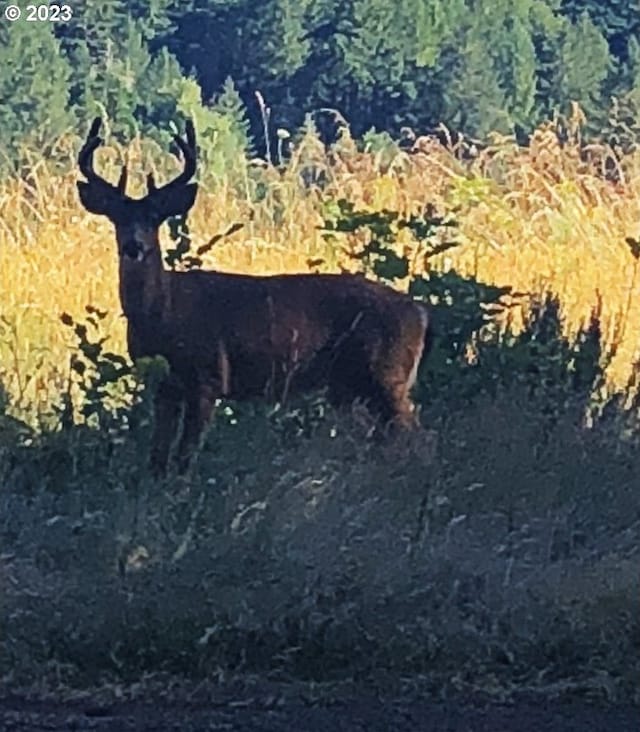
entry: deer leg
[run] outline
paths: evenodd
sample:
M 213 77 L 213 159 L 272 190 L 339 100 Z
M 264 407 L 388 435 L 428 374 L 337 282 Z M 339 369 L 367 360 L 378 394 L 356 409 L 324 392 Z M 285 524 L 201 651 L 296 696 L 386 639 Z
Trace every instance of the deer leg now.
M 384 423 L 392 428 L 410 430 L 420 426 L 413 401 L 410 395 L 417 378 L 419 365 L 423 354 L 424 346 L 424 330 L 419 330 L 397 348 L 391 359 L 385 358 L 384 362 L 377 365 L 375 378 L 377 382 L 380 396 L 378 409 Z
M 204 429 L 211 420 L 216 398 L 214 390 L 210 386 L 200 385 L 186 395 L 186 405 L 182 437 L 178 449 L 179 472 L 183 474 L 188 469 L 194 452 L 198 447 Z
M 389 426 L 393 428 L 412 429 L 417 426 L 414 404 L 409 395 L 410 387 L 405 383 L 393 384 L 381 384 L 365 373 L 360 383 L 355 386 L 338 381 L 329 385 L 329 401 L 334 407 L 343 408 L 351 405 L 357 399 L 361 399 L 366 405 L 373 417 L 378 420 L 381 426 Z
M 405 386 L 392 390 L 388 397 L 388 412 L 389 416 L 388 423 L 393 427 L 397 427 L 407 430 L 415 429 L 418 425 L 418 420 L 415 411 L 415 406 L 408 393 L 409 389 Z
M 157 477 L 161 477 L 166 474 L 169 459 L 172 445 L 177 435 L 180 415 L 182 407 L 183 394 L 180 386 L 175 379 L 169 377 L 161 382 L 155 395 L 154 404 L 154 428 L 151 443 L 150 466 L 153 474 Z
M 415 378 L 412 370 L 407 374 L 388 373 L 381 381 L 379 388 L 380 399 L 377 400 L 376 409 L 380 416 L 383 423 L 391 427 L 411 430 L 419 426 L 414 404 L 410 394 Z

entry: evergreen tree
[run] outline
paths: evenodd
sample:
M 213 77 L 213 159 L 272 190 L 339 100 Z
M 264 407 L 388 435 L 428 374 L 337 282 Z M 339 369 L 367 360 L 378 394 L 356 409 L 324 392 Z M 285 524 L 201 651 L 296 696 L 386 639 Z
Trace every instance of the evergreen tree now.
M 558 13 L 559 0 L 553 2 L 541 3 L 532 3 L 529 16 L 531 25 L 531 38 L 536 57 L 536 67 L 535 114 L 536 122 L 551 118 L 558 104 L 558 80 L 561 75 L 561 50 L 563 31 L 568 21 Z
M 268 24 L 251 24 L 251 19 L 264 13 L 264 2 L 257 3 L 247 0 L 172 0 L 168 11 L 170 20 L 175 31 L 167 37 L 167 47 L 178 59 L 182 67 L 197 76 L 205 99 L 209 99 L 219 92 L 227 76 L 241 80 L 254 89 L 260 87 L 262 77 L 260 67 L 254 68 L 251 60 L 255 49 L 273 31 Z
M 608 41 L 611 53 L 618 59 L 624 61 L 628 60 L 628 38 L 640 37 L 640 4 L 635 0 L 562 0 L 561 7 L 563 14 L 575 23 L 586 13 Z
M 185 118 L 193 119 L 198 135 L 198 144 L 201 156 L 200 179 L 205 185 L 214 186 L 226 173 L 237 180 L 243 178 L 248 152 L 250 148 L 249 129 L 244 105 L 231 79 L 226 80 L 222 92 L 209 107 L 203 104 L 202 91 L 196 80 L 191 78 L 182 80 L 177 101 L 177 111 Z
M 135 126 L 135 110 L 140 105 L 149 107 L 150 89 L 145 83 L 145 75 L 152 61 L 149 44 L 157 34 L 171 28 L 167 12 L 171 0 L 152 0 L 144 2 L 139 0 L 79 0 L 70 23 L 56 26 L 63 50 L 72 63 L 71 100 L 78 111 L 83 124 L 98 111 L 106 112 L 112 121 L 116 131 L 130 133 Z
M 189 106 L 197 109 L 203 126 L 230 140 L 230 149 L 244 149 L 243 134 L 225 127 L 231 118 L 249 122 L 257 140 L 264 139 L 261 112 L 254 93 L 260 91 L 271 110 L 271 135 L 277 127 L 294 128 L 302 124 L 306 113 L 323 108 L 336 108 L 349 122 L 356 137 L 371 127 L 396 134 L 407 124 L 419 131 L 442 121 L 471 135 L 485 135 L 490 131 L 528 130 L 574 100 L 584 108 L 593 130 L 604 124 L 611 96 L 631 114 L 638 87 L 636 37 L 640 28 L 640 4 L 619 0 L 402 0 L 246 0 L 77 0 L 72 23 L 53 25 L 60 47 L 46 24 L 5 24 L 0 31 L 1 97 L 17 100 L 20 87 L 34 90 L 27 111 L 1 110 L 10 140 L 25 139 L 26 130 L 41 129 L 39 140 L 69 124 L 69 105 L 83 128 L 96 112 L 109 116 L 112 131 L 127 138 L 138 130 L 166 141 L 166 122 L 179 118 Z M 211 118 L 203 100 L 215 99 Z M 27 76 L 26 86 L 13 81 Z M 227 101 L 236 107 L 222 110 Z
M 63 56 L 50 24 L 44 23 L 19 21 L 12 24 L 6 23 L 0 24 L 0 98 L 3 102 L 0 106 L 0 127 L 3 139 L 3 154 L 0 158 L 0 169 L 5 170 L 20 163 L 22 148 L 28 148 L 46 153 L 56 138 L 67 130 L 71 120 L 68 110 L 68 84 L 71 73 L 70 65 Z
M 613 97 L 612 104 L 607 122 L 602 131 L 603 135 L 608 143 L 619 152 L 627 152 L 638 149 L 640 145 L 640 41 L 633 37 L 629 41 L 626 55 L 627 61 L 622 66 L 620 75 L 624 82 L 624 91 L 619 95 Z
M 537 78 L 536 53 L 526 15 L 514 12 L 510 15 L 506 13 L 498 30 L 493 52 L 494 64 L 498 74 L 499 83 L 505 94 L 505 106 L 512 122 L 530 130 L 536 123 L 536 111 L 535 107 Z
M 352 109 L 357 98 L 356 80 L 352 76 L 345 57 L 355 37 L 355 25 L 353 17 L 353 0 L 338 2 L 334 0 L 314 0 L 305 19 L 306 31 L 303 37 L 306 43 L 307 53 L 306 62 L 291 79 L 292 86 L 297 92 L 296 96 L 303 96 L 304 112 L 315 108 L 328 107 L 335 108 L 352 121 Z
M 482 136 L 494 130 L 506 133 L 510 131 L 512 122 L 506 108 L 506 95 L 500 85 L 498 72 L 487 52 L 487 48 L 482 38 L 473 32 L 465 34 L 457 50 L 451 49 L 449 53 L 451 60 L 445 68 L 448 81 L 444 88 L 445 112 L 445 120 L 447 124 L 468 134 Z
M 613 67 L 606 40 L 588 15 L 584 12 L 575 25 L 567 23 L 561 45 L 558 87 L 556 91 L 559 102 L 566 107 L 570 101 L 577 101 L 584 110 L 591 127 L 595 128 L 605 120 L 609 101 L 604 94 L 604 84 Z
M 260 43 L 250 44 L 246 50 L 245 62 L 250 62 L 253 72 L 260 69 L 262 75 L 272 80 L 288 78 L 307 61 L 309 41 L 305 37 L 305 25 L 304 20 L 312 0 L 270 0 L 262 4 L 259 13 L 248 16 L 247 29 L 248 36 L 262 39 Z
M 629 79 L 628 85 L 632 94 L 636 94 L 640 95 L 640 39 L 632 36 L 629 40 L 627 57 L 628 57 L 627 67 Z

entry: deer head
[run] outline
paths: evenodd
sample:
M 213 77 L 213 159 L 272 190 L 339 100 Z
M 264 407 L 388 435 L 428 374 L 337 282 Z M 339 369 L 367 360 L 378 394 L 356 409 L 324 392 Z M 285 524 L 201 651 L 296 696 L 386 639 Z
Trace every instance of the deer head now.
M 103 141 L 99 134 L 102 120 L 98 117 L 93 121 L 87 138 L 78 156 L 79 168 L 88 181 L 77 182 L 80 199 L 85 208 L 92 213 L 106 216 L 114 225 L 120 258 L 142 264 L 150 258 L 160 259 L 158 232 L 160 225 L 169 217 L 186 214 L 194 204 L 197 191 L 197 184 L 188 182 L 196 172 L 196 141 L 193 123 L 189 120 L 186 125 L 186 140 L 175 134 L 174 139 L 184 157 L 184 169 L 175 179 L 161 187 L 157 187 L 151 173 L 147 177 L 147 195 L 140 199 L 133 199 L 126 195 L 127 167 L 123 166 L 117 185 L 113 185 L 97 174 L 93 166 L 93 154 Z

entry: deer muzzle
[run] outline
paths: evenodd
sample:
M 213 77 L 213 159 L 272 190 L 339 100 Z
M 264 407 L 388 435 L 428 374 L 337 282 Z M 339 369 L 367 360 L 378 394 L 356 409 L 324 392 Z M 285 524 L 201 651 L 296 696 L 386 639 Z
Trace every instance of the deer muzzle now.
M 126 240 L 122 245 L 121 250 L 121 254 L 134 261 L 141 262 L 145 260 L 145 253 L 144 248 L 141 243 L 132 238 Z

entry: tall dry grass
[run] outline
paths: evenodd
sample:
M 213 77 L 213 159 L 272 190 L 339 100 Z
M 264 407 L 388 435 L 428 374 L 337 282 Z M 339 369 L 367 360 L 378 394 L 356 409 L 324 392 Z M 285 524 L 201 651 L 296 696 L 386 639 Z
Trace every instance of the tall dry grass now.
M 625 238 L 638 236 L 640 225 L 640 157 L 631 154 L 619 161 L 615 184 L 602 175 L 605 148 L 581 149 L 578 133 L 562 147 L 549 125 L 536 131 L 528 148 L 520 148 L 510 139 L 498 139 L 471 162 L 463 162 L 451 151 L 431 139 L 419 138 L 413 154 L 396 150 L 383 161 L 381 155 L 358 153 L 347 138 L 328 156 L 314 139 L 306 137 L 283 170 L 250 164 L 219 182 L 214 191 L 201 191 L 189 221 L 196 247 L 238 221 L 245 227 L 212 248 L 205 265 L 231 271 L 262 273 L 306 271 L 313 260 L 324 260 L 321 269 L 334 271 L 351 266 L 344 251 L 330 248 L 320 232 L 322 202 L 344 196 L 360 207 L 416 212 L 432 201 L 442 210 L 456 210 L 461 245 L 440 259 L 436 266 L 451 267 L 479 279 L 533 293 L 548 290 L 560 296 L 567 333 L 575 332 L 600 297 L 606 345 L 617 349 L 608 371 L 611 385 L 623 386 L 628 379 L 640 338 L 640 306 L 638 274 Z M 80 141 L 70 138 L 60 141 L 56 165 L 46 160 L 36 161 L 27 180 L 11 180 L 0 185 L 0 380 L 13 402 L 14 411 L 33 416 L 49 408 L 69 378 L 70 336 L 58 318 L 63 311 L 81 319 L 87 303 L 108 311 L 105 323 L 113 350 L 124 353 L 124 325 L 117 298 L 117 268 L 112 228 L 108 222 L 83 211 L 76 195 L 75 152 Z M 115 178 L 116 168 L 126 155 L 133 173 L 133 194 L 140 194 L 146 166 L 154 165 L 161 180 L 177 170 L 165 151 L 136 139 L 127 151 L 110 145 L 96 154 L 99 169 Z M 323 188 L 303 185 L 301 175 L 312 167 L 325 178 Z M 408 252 L 418 272 L 425 266 L 419 251 Z M 255 203 L 258 184 L 263 192 Z

